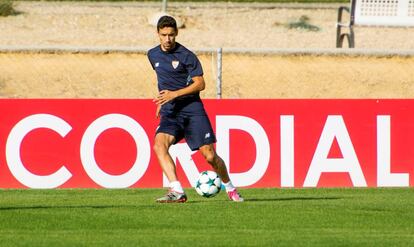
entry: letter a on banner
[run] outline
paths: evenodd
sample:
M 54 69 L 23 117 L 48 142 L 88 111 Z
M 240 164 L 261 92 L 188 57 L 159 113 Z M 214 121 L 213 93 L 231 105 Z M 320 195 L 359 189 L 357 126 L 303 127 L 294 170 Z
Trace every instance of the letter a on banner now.
M 320 177 L 323 172 L 348 172 L 354 186 L 362 187 L 366 187 L 367 185 L 352 143 L 343 119 L 342 116 L 328 116 L 318 144 L 311 163 L 303 186 L 306 187 L 316 187 Z M 343 158 L 328 158 L 328 154 L 336 137 L 339 147 L 343 155 Z

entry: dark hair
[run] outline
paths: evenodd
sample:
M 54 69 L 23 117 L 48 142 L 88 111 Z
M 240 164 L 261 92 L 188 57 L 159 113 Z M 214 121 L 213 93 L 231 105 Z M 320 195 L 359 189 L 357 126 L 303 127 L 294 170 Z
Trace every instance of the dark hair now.
M 169 16 L 163 16 L 158 20 L 157 27 L 157 31 L 165 27 L 169 27 L 174 28 L 175 31 L 179 30 L 177 28 L 176 20 L 173 17 Z

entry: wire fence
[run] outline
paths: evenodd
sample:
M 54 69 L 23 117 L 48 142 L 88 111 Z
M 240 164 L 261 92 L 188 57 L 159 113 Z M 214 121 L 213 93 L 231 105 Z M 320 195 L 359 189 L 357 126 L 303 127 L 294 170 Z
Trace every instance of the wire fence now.
M 203 98 L 347 98 L 375 97 L 397 98 L 414 97 L 414 51 L 398 51 L 390 52 L 378 50 L 338 50 L 334 49 L 316 50 L 303 50 L 283 49 L 275 50 L 200 49 L 195 50 L 204 68 L 204 76 L 207 85 L 202 94 Z M 63 47 L 0 47 L 0 96 L 7 98 L 152 98 L 157 94 L 156 76 L 146 57 L 147 48 Z

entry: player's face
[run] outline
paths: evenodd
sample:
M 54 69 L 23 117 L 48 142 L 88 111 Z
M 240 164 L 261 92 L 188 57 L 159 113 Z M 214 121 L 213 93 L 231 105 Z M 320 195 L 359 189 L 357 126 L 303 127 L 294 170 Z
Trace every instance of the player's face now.
M 175 37 L 177 36 L 177 32 L 174 28 L 170 27 L 164 27 L 158 31 L 158 35 L 160 40 L 161 48 L 164 51 L 168 51 L 174 48 L 175 46 Z

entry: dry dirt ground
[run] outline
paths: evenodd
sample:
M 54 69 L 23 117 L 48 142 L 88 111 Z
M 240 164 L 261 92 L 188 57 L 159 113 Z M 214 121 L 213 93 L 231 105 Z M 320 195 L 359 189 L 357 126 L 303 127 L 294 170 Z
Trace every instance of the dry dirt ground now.
M 282 56 L 278 55 L 256 56 L 223 54 L 223 98 L 412 98 L 414 94 L 414 57 L 332 56 Z M 218 47 L 250 49 L 271 48 L 335 48 L 335 25 L 337 5 L 261 5 L 256 7 L 223 3 L 206 5 L 190 4 L 170 7 L 170 13 L 180 18 L 185 24 L 177 39 L 189 48 L 197 49 Z M 62 53 L 52 54 L 0 52 L 0 97 L 29 98 L 150 98 L 155 94 L 155 76 L 144 54 L 78 54 Z M 136 47 L 149 48 L 157 44 L 154 27 L 148 24 L 148 19 L 160 10 L 158 5 L 138 3 L 88 3 L 18 2 L 15 7 L 22 14 L 0 19 L 0 46 L 85 46 Z M 414 50 L 414 31 L 408 28 L 370 28 L 356 28 L 356 44 L 358 48 L 374 48 L 386 51 L 399 50 Z M 200 58 L 203 65 L 208 88 L 202 95 L 208 98 L 215 98 L 215 79 L 216 75 L 215 56 L 201 53 Z M 297 21 L 303 15 L 309 16 L 309 23 L 320 28 L 318 32 L 286 28 L 287 24 Z
M 223 60 L 223 98 L 414 98 L 414 57 L 371 57 L 359 56 L 355 57 L 341 56 L 254 56 L 224 55 Z M 147 61 L 147 56 L 140 54 L 14 54 L 0 54 L 0 93 L 2 97 L 23 98 L 27 97 L 36 98 L 151 98 L 156 94 L 155 75 Z M 207 84 L 207 89 L 202 93 L 205 98 L 216 98 L 215 72 L 211 56 L 201 54 L 200 59 L 204 67 Z

